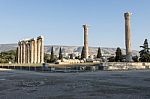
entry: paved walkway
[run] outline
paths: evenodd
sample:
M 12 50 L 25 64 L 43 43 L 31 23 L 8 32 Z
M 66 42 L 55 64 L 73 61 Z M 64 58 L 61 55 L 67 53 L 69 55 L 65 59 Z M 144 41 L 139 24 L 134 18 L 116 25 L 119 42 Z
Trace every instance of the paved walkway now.
M 43 73 L 31 71 L 26 71 L 16 70 L 0 69 L 0 99 L 150 99 L 150 70 L 143 70 L 121 71 L 103 71 L 94 72 L 72 73 Z

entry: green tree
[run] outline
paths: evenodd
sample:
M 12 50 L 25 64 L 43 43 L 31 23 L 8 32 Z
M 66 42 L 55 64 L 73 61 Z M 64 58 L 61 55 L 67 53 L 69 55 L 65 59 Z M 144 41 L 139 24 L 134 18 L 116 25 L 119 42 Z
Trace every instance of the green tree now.
M 70 54 L 70 59 L 73 59 L 73 54 Z
M 150 62 L 150 51 L 149 53 L 150 48 L 148 46 L 148 40 L 146 38 L 142 47 L 141 45 L 140 47 L 143 48 L 139 53 L 140 53 L 140 59 L 138 59 L 142 62 Z
M 50 63 L 50 54 L 45 53 L 44 56 L 44 62 L 46 63 Z
M 113 56 L 108 58 L 108 62 L 115 62 L 115 57 Z
M 148 40 L 146 38 L 142 47 L 141 45 L 140 47 L 143 48 L 144 51 L 149 54 L 149 50 L 150 48 L 148 46 Z
M 0 55 L 0 63 L 9 63 L 9 62 L 13 63 L 17 62 L 17 57 L 16 50 L 8 50 L 10 51 L 1 52 Z
M 122 52 L 120 48 L 118 47 L 116 51 L 116 55 L 115 60 L 117 62 L 121 62 L 122 60 Z
M 60 46 L 59 54 L 59 58 L 57 59 L 62 60 L 63 58 L 61 47 Z
M 54 62 L 55 60 L 54 55 L 53 46 L 51 49 L 51 53 L 50 62 Z
M 135 56 L 132 57 L 132 58 L 134 62 L 138 62 L 139 60 L 137 55 Z
M 97 54 L 97 58 L 101 58 L 102 56 L 100 47 L 99 46 Z
M 82 49 L 81 55 L 81 59 L 84 59 L 85 58 L 84 47 Z

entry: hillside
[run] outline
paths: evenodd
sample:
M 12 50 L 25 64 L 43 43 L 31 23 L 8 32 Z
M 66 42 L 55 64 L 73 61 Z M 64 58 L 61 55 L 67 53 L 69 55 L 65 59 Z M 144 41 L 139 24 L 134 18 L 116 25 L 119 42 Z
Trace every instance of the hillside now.
M 66 46 L 52 45 L 46 45 L 44 48 L 46 53 L 50 53 L 51 51 L 51 47 L 53 46 L 55 53 L 56 54 L 58 54 L 60 46 L 62 48 L 62 52 L 65 53 L 70 53 L 68 54 L 73 53 L 77 53 L 75 52 L 80 53 L 81 53 L 82 49 L 82 46 Z M 17 44 L 0 44 L 0 52 L 5 51 L 11 50 L 15 50 L 17 46 Z M 103 55 L 114 55 L 115 54 L 116 48 L 101 48 Z M 96 56 L 97 50 L 99 48 L 95 47 L 89 47 L 89 54 L 92 55 L 90 54 L 95 54 Z M 131 52 L 134 54 L 132 55 L 139 55 L 138 51 L 133 50 L 135 51 Z M 122 49 L 122 53 L 125 54 L 125 49 Z

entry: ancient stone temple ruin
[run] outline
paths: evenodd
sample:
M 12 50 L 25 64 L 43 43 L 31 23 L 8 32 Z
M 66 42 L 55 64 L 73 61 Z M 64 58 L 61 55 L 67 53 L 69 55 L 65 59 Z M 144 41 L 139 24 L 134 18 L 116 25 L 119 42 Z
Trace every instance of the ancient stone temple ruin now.
M 18 44 L 17 50 L 18 58 L 18 62 L 19 64 L 34 63 L 44 63 L 44 38 L 43 36 L 39 36 L 39 37 L 31 39 L 27 39 L 19 41 Z

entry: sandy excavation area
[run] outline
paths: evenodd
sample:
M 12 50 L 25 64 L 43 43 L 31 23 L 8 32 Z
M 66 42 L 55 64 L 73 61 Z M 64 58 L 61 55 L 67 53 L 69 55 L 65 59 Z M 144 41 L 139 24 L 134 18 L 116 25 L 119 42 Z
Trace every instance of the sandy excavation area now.
M 43 73 L 31 71 L 10 70 L 0 69 L 0 99 L 150 99 L 150 70 L 143 70 L 121 71 L 101 71 L 94 72 L 72 73 Z

